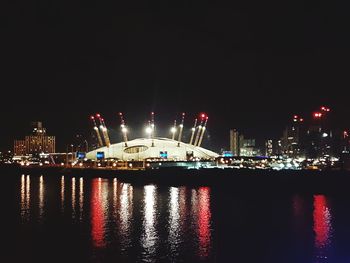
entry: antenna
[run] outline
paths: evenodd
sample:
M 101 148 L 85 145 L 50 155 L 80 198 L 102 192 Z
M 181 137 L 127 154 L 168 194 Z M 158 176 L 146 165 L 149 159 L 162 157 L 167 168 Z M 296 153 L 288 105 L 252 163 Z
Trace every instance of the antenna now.
M 101 136 L 95 120 L 94 116 L 91 116 L 90 118 L 93 122 L 94 126 L 93 129 L 95 130 L 98 141 L 98 147 L 103 147 L 103 144 Z
M 185 113 L 182 113 L 182 118 L 180 126 L 179 124 L 180 128 L 178 139 L 178 147 L 180 147 L 180 145 L 182 134 L 184 123 Z
M 127 142 L 128 141 L 127 134 L 127 130 L 123 116 L 123 113 L 120 112 L 119 114 L 121 121 L 121 129 L 123 136 L 124 143 L 125 147 L 128 147 Z

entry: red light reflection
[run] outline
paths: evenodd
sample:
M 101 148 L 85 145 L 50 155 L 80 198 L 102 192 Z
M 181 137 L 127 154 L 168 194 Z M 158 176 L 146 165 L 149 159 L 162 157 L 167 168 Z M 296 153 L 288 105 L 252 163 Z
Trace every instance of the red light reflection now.
M 323 247 L 329 242 L 331 226 L 331 215 L 328 207 L 327 206 L 326 200 L 325 196 L 321 195 L 318 195 L 314 196 L 314 212 L 313 214 L 314 222 L 315 242 L 316 247 L 321 248 L 319 247 Z
M 101 248 L 105 246 L 104 233 L 105 224 L 104 209 L 102 197 L 101 181 L 102 180 L 97 178 L 92 181 L 91 198 L 92 198 L 91 203 L 91 233 L 94 247 Z
M 199 198 L 198 203 L 199 201 L 198 223 L 199 231 L 199 256 L 205 258 L 209 256 L 210 250 L 211 235 L 210 228 L 211 222 L 210 224 L 211 219 L 210 202 L 210 188 L 208 187 L 200 187 L 198 191 Z
M 314 195 L 314 210 L 313 215 L 314 225 L 313 229 L 315 233 L 315 243 L 316 255 L 317 259 L 322 259 L 327 258 L 327 251 L 330 246 L 331 242 L 332 227 L 330 210 L 327 204 L 327 201 L 324 195 Z

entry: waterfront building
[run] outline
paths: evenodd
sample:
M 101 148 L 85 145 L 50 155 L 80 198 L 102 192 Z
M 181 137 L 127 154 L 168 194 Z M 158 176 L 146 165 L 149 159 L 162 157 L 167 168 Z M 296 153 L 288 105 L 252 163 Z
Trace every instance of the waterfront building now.
M 14 140 L 14 150 L 13 148 L 14 155 L 19 156 L 27 155 L 26 154 L 26 145 L 25 140 Z
M 234 156 L 239 156 L 240 154 L 239 136 L 239 134 L 237 130 L 235 129 L 231 129 L 230 132 L 230 150 Z
M 51 153 L 55 153 L 55 136 L 50 136 L 46 134 L 46 129 L 42 126 L 42 122 L 32 122 L 32 134 L 25 136 L 25 140 L 14 140 L 14 151 L 15 155 L 26 155 L 30 154 Z

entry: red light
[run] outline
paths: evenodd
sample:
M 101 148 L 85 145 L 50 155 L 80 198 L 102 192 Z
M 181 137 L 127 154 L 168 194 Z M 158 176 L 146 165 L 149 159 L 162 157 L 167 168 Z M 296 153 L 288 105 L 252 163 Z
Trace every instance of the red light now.
M 96 117 L 100 118 L 100 113 L 99 115 L 97 112 Z
M 314 118 L 321 118 L 322 117 L 322 113 L 318 112 L 316 112 L 313 114 Z
M 299 117 L 296 115 L 294 115 L 294 119 L 297 119 Z
M 305 120 L 302 118 L 298 121 L 303 122 Z
M 94 116 L 90 116 L 90 119 L 93 120 L 94 120 Z
M 330 110 L 331 109 L 324 106 L 322 106 L 321 109 L 322 111 L 329 112 Z
M 200 117 L 202 120 L 206 118 L 206 114 L 205 113 L 201 113 L 200 116 Z

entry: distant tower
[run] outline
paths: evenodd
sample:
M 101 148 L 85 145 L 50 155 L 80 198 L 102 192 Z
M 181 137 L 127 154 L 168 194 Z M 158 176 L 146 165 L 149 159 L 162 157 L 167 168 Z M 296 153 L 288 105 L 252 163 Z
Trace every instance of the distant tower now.
M 239 156 L 240 154 L 239 136 L 239 134 L 237 130 L 235 129 L 231 129 L 230 132 L 230 150 L 233 154 L 235 156 Z

